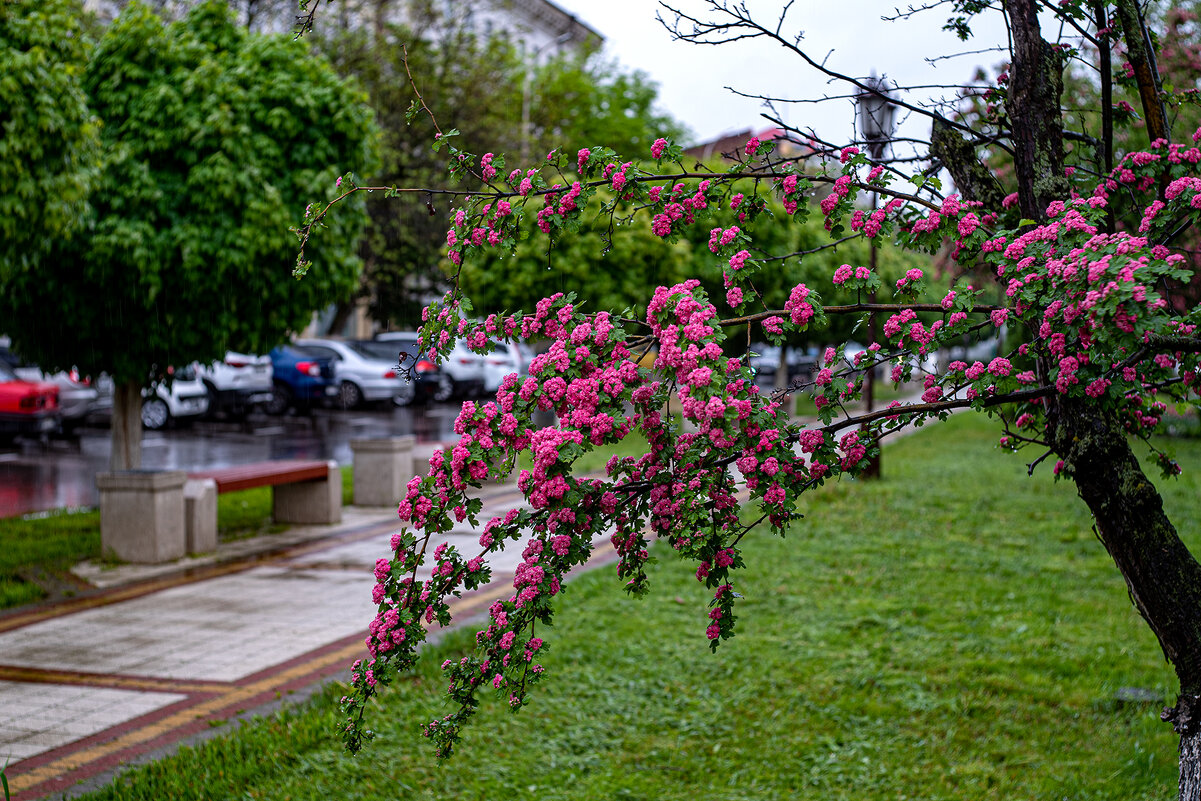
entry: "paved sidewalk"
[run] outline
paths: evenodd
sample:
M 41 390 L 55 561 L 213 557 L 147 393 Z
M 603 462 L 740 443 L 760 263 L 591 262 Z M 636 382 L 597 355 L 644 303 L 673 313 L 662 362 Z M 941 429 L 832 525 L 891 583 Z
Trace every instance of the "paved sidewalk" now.
M 161 754 L 184 739 L 205 733 L 248 710 L 262 709 L 295 692 L 301 697 L 366 653 L 363 641 L 376 608 L 370 600 L 375 560 L 388 554 L 390 537 L 399 527 L 394 509 L 346 508 L 340 526 L 296 528 L 280 534 L 223 545 L 216 555 L 166 566 L 81 567 L 80 573 L 99 589 L 65 602 L 22 609 L 0 617 L 0 766 L 7 760 L 9 784 L 17 800 L 65 792 L 106 778 L 123 764 Z M 495 599 L 512 592 L 512 573 L 520 559 L 520 549 L 508 549 L 493 560 L 494 583 L 456 602 L 456 620 L 481 612 Z M 484 520 L 523 501 L 513 483 L 484 489 Z M 469 553 L 478 535 L 465 525 L 444 536 Z M 603 561 L 610 549 L 602 546 L 596 558 Z

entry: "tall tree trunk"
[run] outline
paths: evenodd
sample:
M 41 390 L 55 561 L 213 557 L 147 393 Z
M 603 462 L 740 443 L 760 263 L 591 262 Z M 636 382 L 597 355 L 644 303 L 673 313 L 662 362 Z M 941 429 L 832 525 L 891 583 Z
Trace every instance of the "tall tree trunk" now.
M 1126 46 L 1126 53 L 1137 83 L 1147 132 L 1151 141 L 1169 138 L 1169 128 L 1165 107 L 1161 94 L 1160 80 L 1149 32 L 1137 3 L 1133 0 L 1120 0 L 1115 5 L 1116 15 L 1121 25 Z
M 111 424 L 111 444 L 110 469 L 114 471 L 141 469 L 141 441 L 142 435 L 141 412 L 141 386 L 136 382 L 128 382 L 119 383 L 114 387 L 113 408 Z
M 1182 801 L 1201 801 L 1201 641 L 1201 567 L 1184 545 L 1163 509 L 1162 498 L 1144 474 L 1122 428 L 1088 399 L 1053 397 L 1048 401 L 1048 435 L 1052 449 L 1063 459 L 1095 521 L 1097 534 L 1126 581 L 1132 602 L 1151 628 L 1181 684 L 1176 706 L 1163 711 L 1181 737 L 1179 794 Z M 1007 108 L 1013 127 L 1015 170 L 1019 180 L 1018 202 L 1024 218 L 1042 220 L 1049 201 L 1066 199 L 1070 192 L 1063 171 L 1063 135 L 1061 119 L 1062 59 L 1040 35 L 1036 0 L 1005 0 L 1013 39 L 1013 65 Z
M 1123 430 L 1086 399 L 1061 399 L 1052 411 L 1051 444 L 1073 475 L 1079 493 L 1093 514 L 1097 534 L 1124 578 L 1133 604 L 1157 637 L 1163 653 L 1176 672 L 1180 687 L 1176 706 L 1164 710 L 1163 719 L 1171 723 L 1180 736 L 1180 800 L 1201 801 L 1201 585 L 1201 567 L 1181 540 L 1164 510 L 1160 496 L 1141 468 Z
M 1009 15 L 1013 44 L 1013 60 L 1006 109 L 1013 124 L 1013 143 L 1015 170 L 1018 181 L 1018 202 L 1024 217 L 1034 220 L 1043 219 L 1049 202 L 1069 198 L 1070 187 L 1064 172 L 1062 113 L 1060 101 L 1062 90 L 1062 55 L 1041 37 L 1038 19 L 1039 3 L 1035 0 L 1006 0 L 1005 7 Z

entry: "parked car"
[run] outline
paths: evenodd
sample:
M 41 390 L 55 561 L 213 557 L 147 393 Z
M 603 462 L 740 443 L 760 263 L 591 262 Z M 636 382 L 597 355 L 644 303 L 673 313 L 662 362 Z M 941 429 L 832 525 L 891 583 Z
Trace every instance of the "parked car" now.
M 26 381 L 54 384 L 58 389 L 58 404 L 60 419 L 60 431 L 70 435 L 90 415 L 104 411 L 111 406 L 111 394 L 102 394 L 90 379 L 81 377 L 76 370 L 47 374 L 35 365 L 28 364 L 4 345 L 0 345 L 0 363 L 8 366 L 17 377 Z
M 494 348 L 492 352 L 484 356 L 484 394 L 495 394 L 503 381 L 510 374 L 515 373 L 522 374 L 526 373 L 533 358 L 533 351 L 522 343 L 494 338 L 490 341 Z
M 323 405 L 335 398 L 338 391 L 333 360 L 326 357 L 318 357 L 290 345 L 280 345 L 270 351 L 269 356 L 272 364 L 273 380 L 272 397 L 264 407 L 269 414 L 280 415 L 292 408 L 307 410 L 316 405 Z
M 209 394 L 209 415 L 221 413 L 231 418 L 239 419 L 245 417 L 250 411 L 271 401 L 273 394 L 273 371 L 270 357 L 245 354 L 228 351 L 223 360 L 198 366 L 197 371 Z
M 58 389 L 54 384 L 40 381 L 29 381 L 19 378 L 6 363 L 0 363 L 0 440 L 10 441 L 17 436 L 43 436 L 58 430 L 60 423 L 58 405 Z
M 454 395 L 462 397 L 477 397 L 484 392 L 484 357 L 470 350 L 463 340 L 458 340 L 451 352 L 442 361 L 440 365 L 442 371 L 450 378 Z M 376 341 L 418 343 L 420 335 L 416 332 L 386 332 L 375 335 Z
M 755 372 L 757 386 L 766 389 L 774 388 L 777 384 L 776 377 L 779 371 L 781 350 L 778 346 L 766 344 L 752 343 L 749 349 L 752 354 L 747 362 Z M 810 381 L 817 370 L 820 353 L 815 347 L 805 350 L 795 347 L 789 347 L 784 350 L 786 373 L 782 385 L 787 386 L 795 381 Z
M 190 422 L 203 415 L 208 410 L 209 400 L 208 392 L 192 365 L 182 368 L 168 368 L 169 380 L 156 383 L 151 389 L 143 390 L 141 417 L 143 427 L 148 430 L 161 430 L 173 422 L 180 423 Z
M 448 400 L 453 395 L 453 385 L 449 376 L 432 361 L 418 355 L 418 341 L 396 341 L 363 340 L 355 343 L 363 352 L 372 354 L 377 358 L 390 361 L 399 367 L 401 373 L 408 373 L 414 392 L 393 397 L 395 405 L 405 406 L 417 399 L 432 399 L 438 401 Z
M 313 356 L 328 358 L 333 361 L 337 386 L 337 402 L 342 408 L 351 409 L 366 403 L 391 401 L 396 397 L 406 398 L 410 403 L 415 393 L 415 388 L 410 380 L 401 373 L 395 359 L 380 359 L 356 343 L 327 339 L 297 339 L 294 344 L 298 350 Z

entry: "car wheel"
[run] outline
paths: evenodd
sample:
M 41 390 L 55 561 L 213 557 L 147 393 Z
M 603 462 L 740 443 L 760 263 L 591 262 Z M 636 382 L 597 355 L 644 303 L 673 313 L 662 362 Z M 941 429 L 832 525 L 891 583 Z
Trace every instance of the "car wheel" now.
M 393 402 L 395 406 L 402 407 L 411 405 L 415 399 L 416 395 L 415 385 L 411 382 L 405 382 L 400 389 L 393 397 Z
M 338 399 L 342 408 L 347 409 L 351 409 L 359 406 L 363 399 L 362 392 L 358 386 L 351 382 L 347 381 L 342 383 L 339 388 Z
M 442 402 L 450 400 L 454 392 L 454 386 L 449 376 L 444 374 L 439 377 L 437 386 L 432 396 L 435 401 Z
M 284 414 L 292 404 L 292 393 L 286 385 L 277 382 L 273 387 L 271 399 L 263 406 L 267 414 L 276 416 Z
M 215 418 L 219 415 L 218 394 L 215 386 L 211 383 L 205 380 L 204 384 L 208 395 L 208 406 L 204 416 L 211 419 Z
M 141 409 L 141 420 L 144 428 L 153 431 L 160 430 L 166 426 L 170 419 L 170 411 L 165 401 L 157 397 L 145 399 Z

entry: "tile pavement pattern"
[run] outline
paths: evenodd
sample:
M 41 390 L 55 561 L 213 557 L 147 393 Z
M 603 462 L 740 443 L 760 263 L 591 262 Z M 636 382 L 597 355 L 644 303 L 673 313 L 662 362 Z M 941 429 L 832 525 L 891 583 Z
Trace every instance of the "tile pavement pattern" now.
M 349 514 L 343 525 L 307 532 L 305 542 L 285 539 L 288 549 L 267 555 L 253 555 L 243 542 L 232 551 L 240 561 L 195 568 L 189 573 L 156 576 L 161 570 L 146 572 L 143 582 L 124 585 L 110 575 L 107 588 L 73 601 L 0 617 L 0 764 L 8 763 L 7 775 L 16 800 L 69 792 L 81 782 L 107 776 L 127 763 L 211 728 L 211 724 L 344 672 L 352 660 L 366 654 L 362 642 L 375 609 L 370 599 L 375 561 L 388 553 L 390 536 L 397 528 L 394 513 L 377 515 Z M 520 548 L 509 548 L 493 562 L 495 582 L 458 602 L 460 616 L 482 610 L 495 599 L 511 592 L 512 573 L 520 559 Z M 521 497 L 510 485 L 486 493 L 484 519 L 519 505 Z M 479 534 L 465 525 L 444 536 L 467 552 L 474 548 Z

